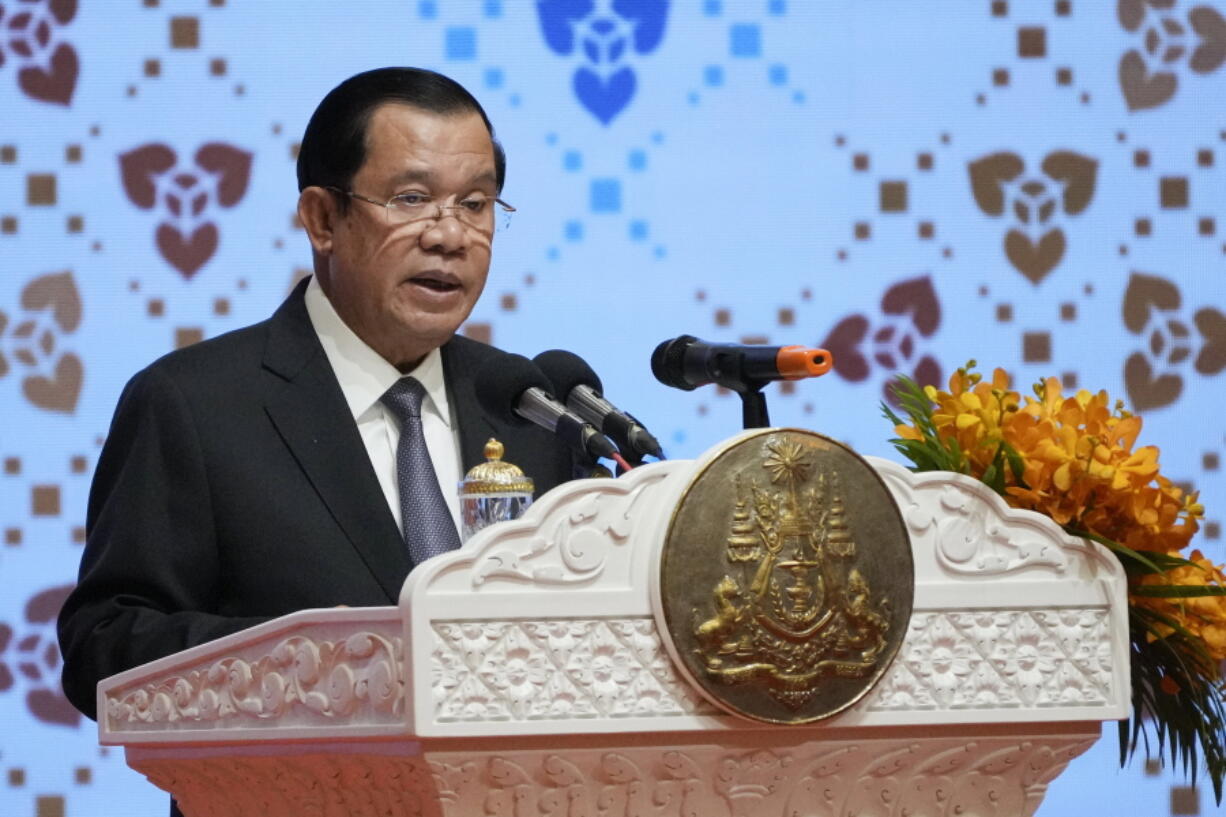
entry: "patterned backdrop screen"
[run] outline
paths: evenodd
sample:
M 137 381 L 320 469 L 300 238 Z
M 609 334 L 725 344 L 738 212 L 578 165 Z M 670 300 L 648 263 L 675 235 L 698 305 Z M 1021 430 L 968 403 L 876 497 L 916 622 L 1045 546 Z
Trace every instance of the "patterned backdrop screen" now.
M 1144 441 L 1161 445 L 1164 471 L 1201 492 L 1208 514 L 1197 545 L 1221 562 L 1226 434 L 1226 3 L 1188 0 L 209 0 L 0 0 L 0 773 L 0 815 L 163 815 L 167 798 L 96 743 L 95 725 L 76 714 L 60 693 L 53 621 L 81 557 L 87 489 L 118 393 L 131 374 L 164 353 L 267 317 L 310 266 L 307 238 L 294 220 L 296 146 L 313 105 L 344 76 L 389 63 L 433 67 L 462 81 L 484 104 L 510 157 L 505 198 L 519 209 L 509 230 L 498 235 L 487 292 L 463 332 L 525 355 L 560 346 L 584 355 L 603 376 L 607 395 L 642 418 L 674 457 L 693 457 L 739 428 L 739 400 L 726 391 L 671 391 L 652 380 L 647 360 L 656 343 L 684 332 L 717 341 L 825 345 L 838 361 L 827 377 L 768 388 L 773 422 L 811 427 L 872 454 L 888 455 L 889 426 L 878 415 L 885 382 L 899 371 L 936 383 L 968 359 L 1005 367 L 1022 386 L 1052 374 L 1070 388 L 1108 389 L 1145 416 Z M 1212 798 L 1152 764 L 1117 771 L 1113 727 L 1054 784 L 1040 815 L 1213 813 Z

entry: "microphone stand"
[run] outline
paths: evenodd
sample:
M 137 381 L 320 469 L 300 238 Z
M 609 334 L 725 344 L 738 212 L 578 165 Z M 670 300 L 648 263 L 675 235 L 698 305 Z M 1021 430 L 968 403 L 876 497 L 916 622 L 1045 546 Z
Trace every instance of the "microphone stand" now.
M 742 413 L 743 429 L 763 428 L 770 426 L 766 397 L 761 391 L 765 383 L 757 382 L 747 386 L 746 390 L 738 392 L 742 402 Z

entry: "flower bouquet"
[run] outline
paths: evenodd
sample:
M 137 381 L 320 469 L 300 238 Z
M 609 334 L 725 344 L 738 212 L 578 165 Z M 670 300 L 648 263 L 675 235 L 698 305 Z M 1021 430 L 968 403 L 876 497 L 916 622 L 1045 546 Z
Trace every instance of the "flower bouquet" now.
M 1141 418 L 1111 404 L 1105 391 L 1064 396 L 1055 378 L 1034 385 L 1034 397 L 1011 390 L 1007 374 L 999 368 L 987 382 L 971 362 L 951 375 L 948 392 L 902 377 L 892 386 L 904 418 L 883 403 L 883 410 L 898 436 L 890 441 L 912 464 L 913 471 L 946 470 L 968 475 L 990 486 L 1012 506 L 1045 514 L 1071 534 L 1101 543 L 1116 555 L 1128 575 L 1133 717 L 1119 724 L 1121 766 L 1143 745 L 1147 756 L 1167 757 L 1195 782 L 1202 758 L 1220 805 L 1226 771 L 1226 684 L 1220 670 L 1226 658 L 1226 574 L 1196 550 L 1184 554 L 1204 512 L 1196 493 L 1188 494 L 1160 473 L 1156 446 L 1134 447 L 1142 426 Z

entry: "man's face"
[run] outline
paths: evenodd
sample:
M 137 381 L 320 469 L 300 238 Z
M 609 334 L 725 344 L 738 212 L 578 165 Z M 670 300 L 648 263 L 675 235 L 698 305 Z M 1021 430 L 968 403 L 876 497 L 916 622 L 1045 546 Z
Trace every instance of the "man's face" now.
M 402 224 L 381 206 L 350 197 L 347 212 L 335 218 L 331 249 L 319 281 L 339 314 L 358 336 L 395 366 L 406 372 L 431 350 L 446 343 L 470 313 L 484 287 L 490 263 L 492 232 L 475 230 L 453 215 Z M 492 140 L 482 118 L 475 112 L 440 115 L 399 103 L 387 103 L 374 110 L 367 127 L 365 161 L 351 182 L 350 191 L 381 202 L 406 193 L 424 194 L 440 204 L 452 203 L 476 194 L 492 198 L 497 194 Z

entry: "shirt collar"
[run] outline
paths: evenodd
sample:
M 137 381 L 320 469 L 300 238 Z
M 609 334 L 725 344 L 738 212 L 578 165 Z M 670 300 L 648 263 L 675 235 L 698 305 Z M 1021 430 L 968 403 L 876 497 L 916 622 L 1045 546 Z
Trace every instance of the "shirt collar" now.
M 320 286 L 316 277 L 312 276 L 305 294 L 305 303 L 308 315 L 339 383 L 344 397 L 353 417 L 357 420 L 379 403 L 381 397 L 402 374 L 399 370 L 364 342 L 341 318 Z M 410 374 L 423 384 L 429 398 L 422 410 L 433 409 L 450 429 L 451 421 L 440 350 L 436 348 L 430 351 Z

